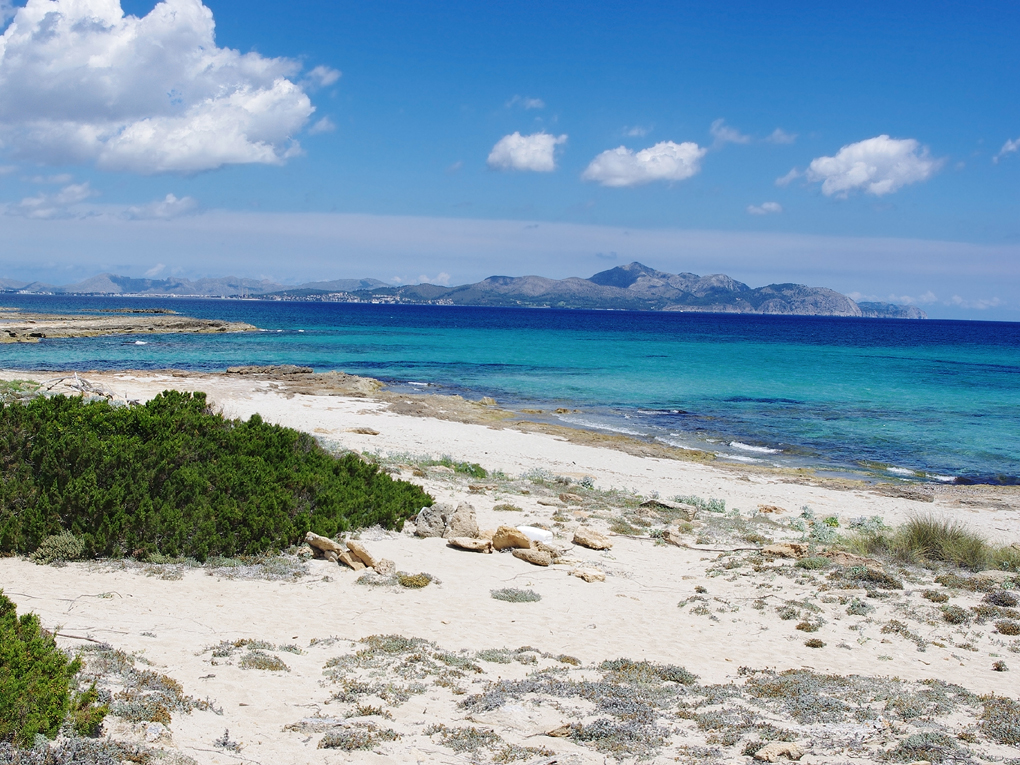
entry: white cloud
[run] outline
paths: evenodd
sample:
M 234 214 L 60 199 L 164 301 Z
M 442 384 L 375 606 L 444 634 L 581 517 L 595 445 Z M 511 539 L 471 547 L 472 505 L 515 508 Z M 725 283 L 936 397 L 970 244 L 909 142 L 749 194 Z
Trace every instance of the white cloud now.
M 1007 140 L 998 154 L 993 159 L 993 163 L 998 163 L 1000 159 L 1008 154 L 1020 151 L 1020 138 L 1013 140 Z
M 797 134 L 793 133 L 788 133 L 780 128 L 777 127 L 765 140 L 775 144 L 794 144 L 797 138 Z
M 761 206 L 750 205 L 746 208 L 748 213 L 754 215 L 758 215 L 777 214 L 782 212 L 783 210 L 782 206 L 776 202 L 764 202 Z
M 146 278 L 154 278 L 164 271 L 166 267 L 164 263 L 157 263 L 157 264 L 143 273 Z
M 682 181 L 700 172 L 700 161 L 708 151 L 692 142 L 675 143 L 671 141 L 664 141 L 636 153 L 623 146 L 603 152 L 594 158 L 582 175 L 583 180 L 594 181 L 608 187 L 627 187 L 658 181 Z
M 198 207 L 198 203 L 194 198 L 186 196 L 178 199 L 174 194 L 167 194 L 163 200 L 155 201 L 143 206 L 132 206 L 125 211 L 129 218 L 137 220 L 146 220 L 150 219 L 167 220 L 196 211 Z
M 3 176 L 15 173 L 18 169 L 18 167 L 13 165 L 0 165 L 0 176 Z
M 887 135 L 880 136 L 844 146 L 834 157 L 819 157 L 811 162 L 805 174 L 809 181 L 822 183 L 822 194 L 844 198 L 851 192 L 859 190 L 879 196 L 894 192 L 906 185 L 928 180 L 942 165 L 942 160 L 931 159 L 927 147 L 922 147 L 915 139 L 892 139 Z
M 47 176 L 37 175 L 30 178 L 30 181 L 37 184 L 53 184 L 57 185 L 70 183 L 73 179 L 73 175 L 66 173 Z
M 624 135 L 631 137 L 643 137 L 651 132 L 651 128 L 640 126 L 624 127 Z
M 342 75 L 340 71 L 323 65 L 319 65 L 310 70 L 306 78 L 307 81 L 319 87 L 327 87 L 338 81 Z
M 1002 306 L 1003 302 L 999 297 L 987 298 L 983 298 L 972 300 L 968 300 L 954 294 L 946 304 L 968 309 L 985 310 Z
M 449 286 L 451 277 L 449 273 L 445 272 L 441 272 L 433 278 L 423 274 L 417 278 L 417 282 L 423 284 L 427 283 L 445 286 Z
M 9 19 L 13 17 L 16 11 L 13 4 L 12 0 L 0 0 L 0 27 L 6 24 Z
M 526 110 L 539 109 L 543 109 L 546 105 L 544 101 L 539 98 L 523 97 L 519 95 L 515 95 L 506 103 L 506 107 L 509 108 L 516 106 L 520 106 Z
M 781 177 L 776 179 L 775 185 L 779 187 L 785 187 L 804 174 L 796 168 L 792 168 L 788 173 Z
M 544 172 L 552 172 L 555 168 L 555 147 L 566 142 L 568 135 L 555 136 L 542 132 L 523 136 L 517 131 L 500 139 L 491 150 L 487 160 L 488 166 L 493 169 Z
M 727 143 L 744 144 L 750 143 L 752 137 L 741 133 L 736 129 L 726 125 L 724 119 L 717 119 L 710 125 L 710 133 L 715 138 L 714 147 L 721 147 Z
M 17 206 L 7 208 L 9 213 L 34 218 L 58 218 L 72 215 L 71 207 L 80 203 L 91 197 L 99 194 L 91 188 L 88 182 L 79 184 L 71 184 L 52 194 L 41 193 L 35 196 L 23 198 Z
M 28 0 L 0 39 L 0 140 L 15 154 L 46 163 L 93 162 L 101 169 L 144 173 L 205 171 L 229 164 L 254 163 L 280 164 L 301 151 L 292 138 L 302 128 L 315 109 L 303 89 L 292 81 L 301 68 L 295 61 L 216 47 L 212 12 L 198 0 L 163 0 L 143 19 L 124 14 L 118 0 Z M 333 77 L 332 70 L 317 66 L 315 77 L 320 84 Z
M 335 123 L 327 116 L 320 119 L 311 126 L 308 131 L 311 135 L 333 132 L 336 128 Z

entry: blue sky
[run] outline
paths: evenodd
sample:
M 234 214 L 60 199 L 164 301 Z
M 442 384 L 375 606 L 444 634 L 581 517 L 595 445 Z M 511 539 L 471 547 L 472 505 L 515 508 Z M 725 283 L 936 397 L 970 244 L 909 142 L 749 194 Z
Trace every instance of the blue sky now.
M 0 276 L 64 283 L 105 270 L 132 275 L 246 275 L 286 281 L 371 276 L 393 282 L 428 280 L 457 284 L 496 274 L 585 275 L 635 259 L 667 271 L 725 272 L 754 286 L 782 280 L 829 286 L 861 298 L 920 303 L 933 317 L 1020 319 L 1020 13 L 1015 3 L 731 3 L 355 3 L 169 0 L 161 5 L 133 0 L 0 1 L 6 29 L 0 67 Z

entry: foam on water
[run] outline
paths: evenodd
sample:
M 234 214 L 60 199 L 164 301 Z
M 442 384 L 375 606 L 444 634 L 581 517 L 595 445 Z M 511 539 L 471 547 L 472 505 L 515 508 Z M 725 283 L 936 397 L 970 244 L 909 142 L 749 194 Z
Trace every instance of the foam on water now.
M 777 449 L 746 444 L 738 441 L 732 441 L 728 444 L 733 448 L 744 451 L 767 454 L 777 454 L 782 453 L 782 449 Z

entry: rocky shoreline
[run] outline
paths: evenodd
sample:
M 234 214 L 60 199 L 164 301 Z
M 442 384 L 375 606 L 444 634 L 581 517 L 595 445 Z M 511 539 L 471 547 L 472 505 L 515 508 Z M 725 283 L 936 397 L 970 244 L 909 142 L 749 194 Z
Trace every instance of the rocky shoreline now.
M 22 312 L 14 309 L 3 309 L 0 313 L 0 343 L 35 343 L 47 338 L 92 337 L 114 335 L 216 333 L 227 332 L 251 332 L 259 329 L 248 323 L 201 319 L 173 314 L 133 312 L 111 315 L 63 315 Z

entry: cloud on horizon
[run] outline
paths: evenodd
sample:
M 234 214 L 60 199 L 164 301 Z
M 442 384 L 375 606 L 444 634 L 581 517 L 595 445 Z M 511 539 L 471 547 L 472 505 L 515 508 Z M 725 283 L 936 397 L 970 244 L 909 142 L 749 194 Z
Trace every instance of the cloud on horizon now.
M 194 173 L 232 164 L 280 164 L 301 151 L 294 138 L 315 111 L 307 94 L 294 80 L 302 68 L 296 61 L 216 47 L 213 14 L 200 0 L 164 0 L 143 18 L 123 14 L 119 0 L 27 0 L 0 39 L 0 140 L 13 155 L 48 164 L 93 163 L 100 169 L 148 174 L 169 172 Z M 323 85 L 335 82 L 341 73 L 322 66 L 310 70 L 309 81 Z
M 491 169 L 509 171 L 551 172 L 556 169 L 555 158 L 555 148 L 567 141 L 567 134 L 556 136 L 543 132 L 523 136 L 517 131 L 500 139 L 494 146 L 487 158 L 487 164 Z
M 749 205 L 746 209 L 749 214 L 761 216 L 761 215 L 776 214 L 781 213 L 783 209 L 780 203 L 774 202 L 764 202 L 759 206 Z
M 593 159 L 581 176 L 583 180 L 596 182 L 603 186 L 619 188 L 641 185 L 658 181 L 682 181 L 700 172 L 700 162 L 708 150 L 692 142 L 677 143 L 670 141 L 664 141 L 642 150 L 635 152 L 623 146 L 603 152 Z
M 817 158 L 812 161 L 803 175 L 810 182 L 820 182 L 823 195 L 845 198 L 852 192 L 861 191 L 879 196 L 897 191 L 904 186 L 928 180 L 940 169 L 944 161 L 931 158 L 929 150 L 914 139 L 894 139 L 884 135 L 843 146 L 835 156 Z M 799 176 L 799 172 L 794 169 L 776 183 L 782 186 Z
M 188 196 L 177 198 L 174 194 L 170 193 L 162 200 L 152 202 L 146 205 L 129 207 L 126 211 L 126 216 L 134 220 L 168 220 L 197 211 L 198 205 L 196 200 Z

